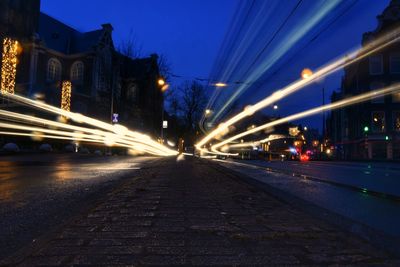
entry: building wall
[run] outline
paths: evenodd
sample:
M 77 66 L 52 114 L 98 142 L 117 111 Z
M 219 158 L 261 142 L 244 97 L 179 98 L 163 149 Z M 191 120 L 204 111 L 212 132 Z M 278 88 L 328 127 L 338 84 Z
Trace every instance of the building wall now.
M 120 123 L 134 129 L 140 129 L 150 133 L 154 136 L 158 136 L 161 123 L 163 100 L 162 93 L 157 84 L 159 73 L 156 56 L 142 59 L 127 59 L 133 67 L 122 63 L 122 55 L 116 51 L 113 44 L 112 35 L 113 27 L 109 24 L 103 24 L 102 29 L 87 33 L 81 33 L 46 15 L 42 21 L 40 15 L 40 0 L 5 0 L 0 2 L 0 37 L 10 36 L 17 39 L 20 43 L 22 51 L 18 58 L 16 93 L 33 98 L 37 97 L 52 105 L 59 107 L 61 103 L 61 85 L 63 80 L 71 80 L 71 68 L 75 61 L 81 61 L 84 65 L 83 82 L 78 84 L 72 81 L 71 111 L 78 112 L 110 123 L 112 113 L 120 113 Z M 61 63 L 61 78 L 55 81 L 49 81 L 47 77 L 48 63 L 53 57 Z M 134 99 L 125 98 L 133 84 L 136 89 Z M 50 38 L 60 38 L 60 43 Z M 83 47 L 87 47 L 83 51 L 75 52 Z M 88 37 L 92 43 L 87 46 Z M 44 21 L 47 25 L 38 26 Z M 21 108 L 14 109 L 23 112 Z M 80 36 L 75 40 L 68 40 Z M 48 22 L 54 23 L 48 26 Z M 81 39 L 83 43 L 79 43 Z
M 337 146 L 337 153 L 340 158 L 347 159 L 400 159 L 400 129 L 395 127 L 397 118 L 393 115 L 400 110 L 400 93 L 394 94 L 341 109 L 332 112 L 330 120 L 330 137 Z M 397 42 L 346 68 L 342 84 L 341 92 L 333 96 L 332 101 L 386 87 L 400 82 L 400 71 L 393 72 L 391 68 L 391 57 L 396 56 L 400 61 L 400 43 Z M 380 37 L 386 32 L 399 26 L 399 19 L 390 17 L 390 22 L 384 19 L 388 17 L 387 13 L 395 6 L 391 6 L 386 9 L 386 15 L 378 16 L 379 20 L 379 24 L 377 30 L 364 34 L 363 45 Z M 371 72 L 371 66 L 379 57 L 382 64 L 382 73 L 377 73 Z M 381 112 L 384 116 L 384 124 L 381 121 L 375 112 Z M 396 4 L 395 9 L 400 8 Z M 384 128 L 377 127 L 384 125 Z M 364 130 L 366 126 L 369 130 Z

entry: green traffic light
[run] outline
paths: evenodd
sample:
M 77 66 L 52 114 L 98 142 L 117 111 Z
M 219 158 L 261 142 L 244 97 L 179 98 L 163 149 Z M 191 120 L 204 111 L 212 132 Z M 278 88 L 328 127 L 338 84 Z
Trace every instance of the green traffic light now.
M 389 136 L 386 135 L 385 138 L 385 140 L 389 140 Z
M 364 127 L 364 132 L 368 132 L 369 131 L 369 127 L 367 126 Z

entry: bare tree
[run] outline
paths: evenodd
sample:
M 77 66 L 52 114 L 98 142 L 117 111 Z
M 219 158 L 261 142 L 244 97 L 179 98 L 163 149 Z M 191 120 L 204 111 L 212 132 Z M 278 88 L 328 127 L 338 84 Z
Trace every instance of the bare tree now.
M 185 126 L 188 131 L 193 132 L 197 129 L 199 120 L 201 119 L 205 107 L 207 103 L 207 99 L 204 86 L 199 83 L 195 81 L 190 82 L 185 82 L 181 88 L 180 86 L 180 93 L 182 96 L 181 106 L 180 108 L 182 113 Z
M 135 59 L 141 57 L 142 53 L 142 47 L 137 40 L 136 36 L 134 35 L 132 29 L 129 34 L 128 38 L 122 41 L 117 49 L 120 53 L 130 58 Z
M 171 64 L 168 60 L 164 54 L 160 54 L 158 58 L 158 66 L 160 74 L 164 79 L 168 81 L 170 77 L 171 69 Z

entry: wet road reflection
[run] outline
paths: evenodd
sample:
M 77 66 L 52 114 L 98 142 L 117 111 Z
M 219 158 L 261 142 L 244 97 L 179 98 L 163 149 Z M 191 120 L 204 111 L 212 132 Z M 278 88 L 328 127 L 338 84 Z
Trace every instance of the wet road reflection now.
M 99 157 L 89 155 L 67 154 L 60 155 L 52 154 L 39 154 L 37 155 L 24 155 L 0 157 L 0 259 L 6 256 L 30 242 L 36 237 L 42 234 L 74 214 L 83 206 L 96 198 L 103 196 L 119 182 L 134 176 L 137 171 L 145 164 L 158 159 L 153 157 L 127 157 L 123 156 Z

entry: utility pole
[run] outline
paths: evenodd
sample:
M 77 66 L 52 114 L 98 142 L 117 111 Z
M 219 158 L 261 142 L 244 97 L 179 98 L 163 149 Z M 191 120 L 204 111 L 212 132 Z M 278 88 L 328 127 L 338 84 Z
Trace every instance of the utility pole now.
M 322 114 L 323 129 L 322 130 L 323 142 L 325 145 L 326 133 L 326 124 L 325 115 L 325 111 L 323 111 Z M 322 104 L 324 107 L 325 103 L 325 89 L 323 86 L 322 91 Z

